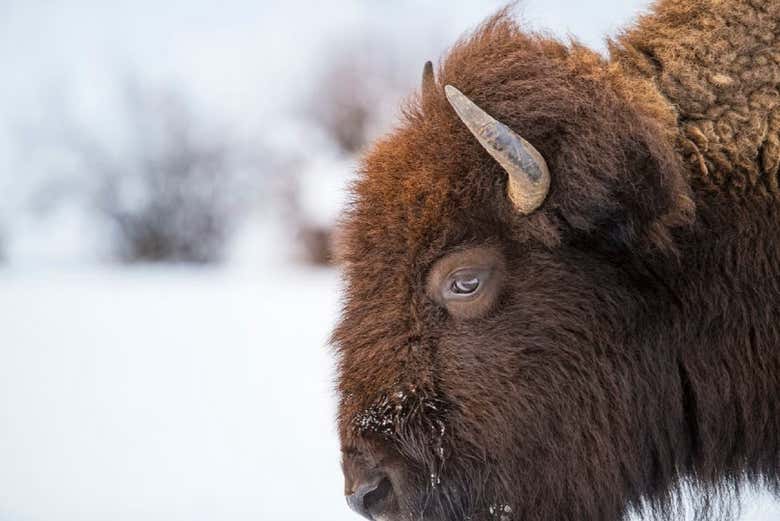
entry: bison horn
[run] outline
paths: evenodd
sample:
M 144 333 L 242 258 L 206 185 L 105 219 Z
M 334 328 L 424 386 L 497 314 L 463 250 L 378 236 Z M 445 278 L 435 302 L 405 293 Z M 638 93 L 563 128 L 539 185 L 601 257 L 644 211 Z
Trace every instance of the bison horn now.
M 431 92 L 433 90 L 435 81 L 434 76 L 433 65 L 431 61 L 427 61 L 424 66 L 422 77 L 421 86 L 421 90 L 424 96 L 427 92 Z
M 445 85 L 446 97 L 459 117 L 470 131 L 487 151 L 508 173 L 507 193 L 510 199 L 521 213 L 527 215 L 537 209 L 543 202 L 549 190 L 550 182 L 550 173 L 543 156 L 528 142 L 507 126 L 489 115 L 452 85 Z

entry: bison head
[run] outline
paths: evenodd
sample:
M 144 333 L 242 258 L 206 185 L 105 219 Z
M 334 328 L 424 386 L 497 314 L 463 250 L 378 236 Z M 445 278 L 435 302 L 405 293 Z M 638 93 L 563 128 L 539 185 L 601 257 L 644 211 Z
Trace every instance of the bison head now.
M 673 229 L 689 221 L 692 205 L 674 147 L 674 116 L 650 86 L 585 48 L 527 35 L 502 13 L 452 50 L 435 79 L 427 66 L 421 93 L 407 105 L 401 127 L 375 145 L 364 161 L 338 236 L 346 284 L 342 318 L 332 338 L 338 357 L 339 423 L 348 501 L 355 510 L 375 520 L 617 519 L 629 502 L 651 491 L 661 494 L 677 471 L 665 451 L 684 440 L 682 389 L 673 344 L 667 341 L 668 325 L 673 318 L 673 294 L 657 281 L 659 266 L 672 266 L 676 253 Z

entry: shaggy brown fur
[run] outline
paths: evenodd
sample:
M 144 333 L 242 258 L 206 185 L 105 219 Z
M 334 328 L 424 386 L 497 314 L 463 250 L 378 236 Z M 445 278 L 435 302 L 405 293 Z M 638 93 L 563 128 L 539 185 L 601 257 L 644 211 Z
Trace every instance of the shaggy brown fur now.
M 383 506 L 389 519 L 464 520 L 621 520 L 629 509 L 645 506 L 660 516 L 673 517 L 681 489 L 691 486 L 704 493 L 699 509 L 703 515 L 715 514 L 709 502 L 733 495 L 739 482 L 762 483 L 780 492 L 780 192 L 777 173 L 780 160 L 780 0 L 664 0 L 612 45 L 609 61 L 584 47 L 522 32 L 504 12 L 488 21 L 475 34 L 455 46 L 438 71 L 435 87 L 412 101 L 399 128 L 375 145 L 365 159 L 340 236 L 347 285 L 342 318 L 333 336 L 339 360 L 339 424 L 348 484 L 376 467 L 390 478 L 394 500 Z M 545 203 L 531 216 L 518 215 L 506 196 L 506 175 L 455 116 L 441 90 L 450 83 L 532 143 L 547 159 L 553 184 Z M 504 273 L 500 297 L 488 314 L 458 320 L 425 293 L 429 272 L 436 261 L 466 249 L 499 251 Z
M 641 19 L 635 29 L 624 35 L 612 49 L 615 59 L 629 72 L 651 81 L 676 114 L 679 127 L 679 145 L 699 188 L 714 191 L 726 190 L 735 194 L 778 193 L 778 169 L 780 162 L 780 50 L 777 39 L 780 31 L 780 5 L 776 0 L 724 1 L 687 0 L 665 2 L 652 14 Z

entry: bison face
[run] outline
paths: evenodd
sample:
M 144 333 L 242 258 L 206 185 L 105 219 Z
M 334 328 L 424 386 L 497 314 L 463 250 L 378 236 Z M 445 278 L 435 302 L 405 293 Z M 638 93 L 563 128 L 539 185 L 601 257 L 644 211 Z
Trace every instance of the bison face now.
M 606 64 L 590 52 L 523 35 L 512 22 L 499 16 L 453 50 L 436 85 L 431 78 L 400 128 L 376 145 L 365 159 L 338 237 L 345 280 L 344 312 L 332 338 L 338 359 L 339 423 L 347 499 L 351 507 L 369 519 L 404 520 L 619 519 L 627 498 L 639 499 L 638 491 L 664 487 L 669 458 L 657 452 L 652 425 L 663 420 L 671 433 L 682 423 L 679 401 L 669 400 L 679 382 L 673 350 L 664 343 L 670 298 L 656 282 L 650 260 L 673 256 L 672 228 L 686 222 L 691 208 L 667 131 L 629 103 L 644 94 L 613 78 Z M 475 102 L 473 107 L 455 102 L 443 85 L 454 84 Z M 549 193 L 538 195 L 538 174 L 548 175 Z M 670 389 L 658 389 L 653 382 L 668 382 Z
M 407 320 L 395 322 L 395 308 L 363 299 L 360 317 L 348 312 L 336 334 L 341 347 L 340 414 L 345 492 L 352 508 L 370 519 L 536 519 L 525 510 L 568 502 L 575 490 L 588 486 L 605 488 L 621 479 L 619 468 L 613 465 L 614 451 L 631 451 L 634 438 L 621 448 L 612 446 L 616 420 L 630 418 L 641 426 L 648 411 L 634 398 L 645 370 L 626 350 L 642 305 L 632 295 L 633 282 L 608 261 L 572 248 L 551 252 L 536 244 L 503 243 L 491 238 L 482 243 L 470 242 L 456 246 L 431 263 L 409 300 Z M 384 285 L 376 281 L 376 299 L 391 298 L 396 286 L 391 281 Z M 595 482 L 593 473 L 608 473 Z

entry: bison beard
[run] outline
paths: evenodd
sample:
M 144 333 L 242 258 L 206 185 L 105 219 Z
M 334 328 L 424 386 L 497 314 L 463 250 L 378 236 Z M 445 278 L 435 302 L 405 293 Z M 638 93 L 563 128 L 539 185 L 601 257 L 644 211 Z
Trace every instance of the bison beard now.
M 763 484 L 780 493 L 780 115 L 780 0 L 664 0 L 611 45 L 609 61 L 584 47 L 524 33 L 502 12 L 453 48 L 436 75 L 426 66 L 422 91 L 406 106 L 404 123 L 367 153 L 338 237 L 346 284 L 342 317 L 332 338 L 338 358 L 339 422 L 347 494 L 352 507 L 370 518 L 392 520 L 620 520 L 632 509 L 644 509 L 664 519 L 678 515 L 684 491 L 696 489 L 701 517 L 727 516 L 744 484 Z M 488 150 L 444 94 L 450 84 L 503 125 L 543 156 L 550 178 L 549 192 L 523 208 L 512 164 L 528 165 Z

